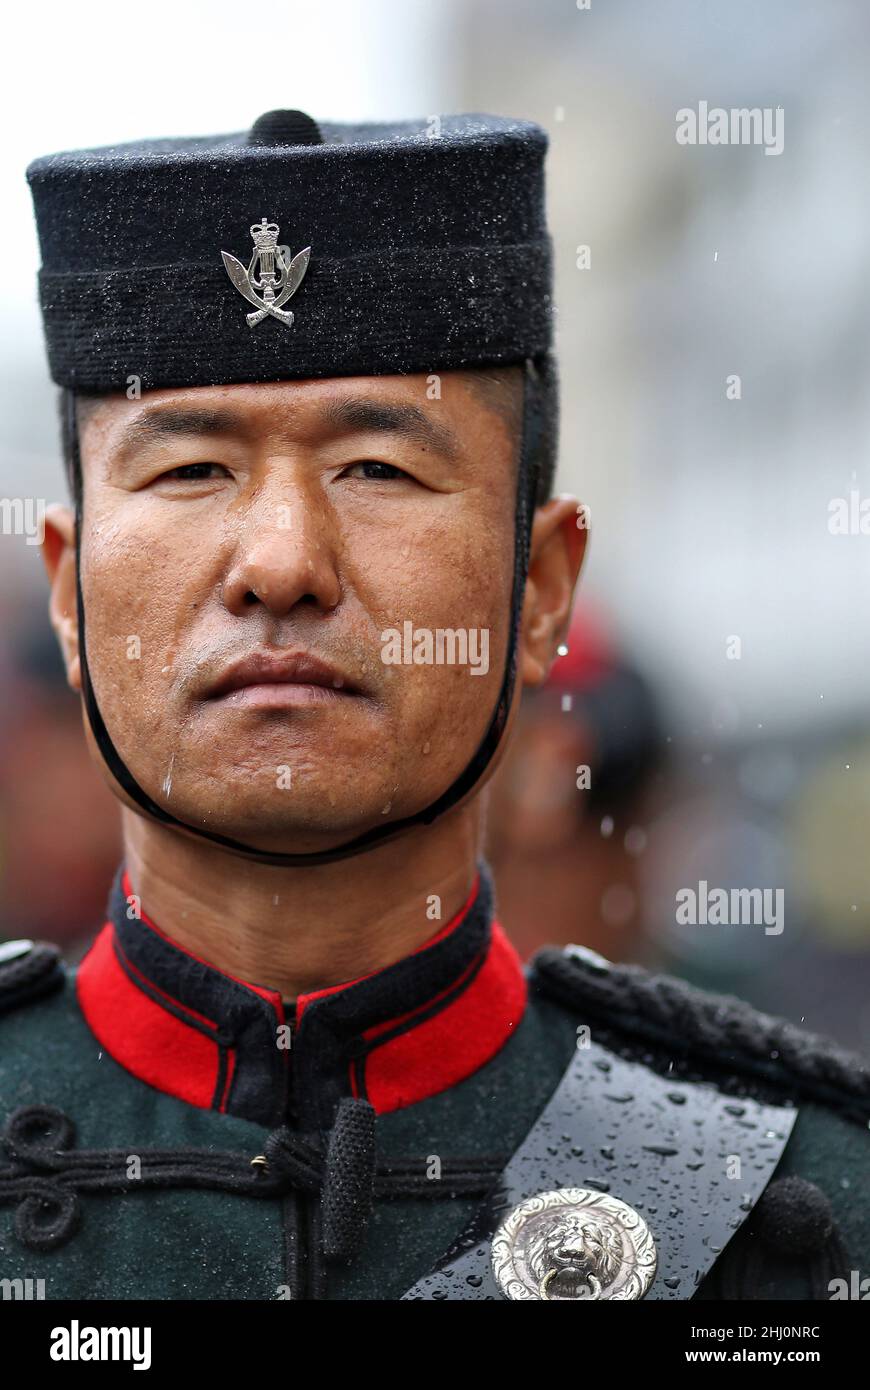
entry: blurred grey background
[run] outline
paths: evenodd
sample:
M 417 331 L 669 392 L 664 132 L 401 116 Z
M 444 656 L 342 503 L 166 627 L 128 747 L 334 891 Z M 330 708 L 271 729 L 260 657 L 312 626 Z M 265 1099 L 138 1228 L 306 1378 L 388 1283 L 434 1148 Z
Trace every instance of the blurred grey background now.
M 334 0 L 269 8 L 267 23 L 240 3 L 63 6 L 48 0 L 34 36 L 27 10 L 15 11 L 7 52 L 20 54 L 4 82 L 0 288 L 0 494 L 64 500 L 54 392 L 46 372 L 35 293 L 38 252 L 23 169 L 37 153 L 152 136 L 241 130 L 270 107 L 297 106 L 322 119 L 418 117 L 465 109 L 535 118 L 550 132 L 548 201 L 556 256 L 563 423 L 559 483 L 589 503 L 592 534 L 580 618 L 605 633 L 611 671 L 632 669 L 643 693 L 617 718 L 612 685 L 583 707 L 584 733 L 599 750 L 648 716 L 656 757 L 641 759 L 617 796 L 577 815 L 576 845 L 544 837 L 530 864 L 541 921 L 522 905 L 522 846 L 493 843 L 503 920 L 528 950 L 558 929 L 614 956 L 629 955 L 742 994 L 870 1051 L 870 777 L 868 576 L 870 535 L 831 533 L 834 499 L 870 498 L 868 88 L 870 8 L 859 0 L 658 0 L 443 0 L 438 4 Z M 62 687 L 45 614 L 47 591 L 37 547 L 0 535 L 3 767 L 0 806 L 0 925 L 9 936 L 34 931 L 73 943 L 96 928 L 118 846 L 112 801 L 85 759 L 75 702 Z M 751 926 L 678 927 L 674 893 L 702 879 L 719 886 L 784 886 L 788 911 L 781 936 Z M 712 107 L 782 108 L 783 152 L 769 157 L 760 145 L 679 145 L 675 114 L 704 100 Z M 740 376 L 741 399 L 726 398 L 726 377 Z

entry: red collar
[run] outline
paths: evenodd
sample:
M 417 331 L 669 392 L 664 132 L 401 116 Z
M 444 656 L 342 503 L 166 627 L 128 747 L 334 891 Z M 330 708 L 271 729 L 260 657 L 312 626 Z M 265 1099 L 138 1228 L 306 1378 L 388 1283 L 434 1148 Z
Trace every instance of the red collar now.
M 478 1070 L 502 1047 L 523 1016 L 527 988 L 518 955 L 493 917 L 493 888 L 488 868 L 482 860 L 471 893 L 460 912 L 417 950 L 391 966 L 342 985 L 299 996 L 294 1006 L 284 1004 L 278 992 L 231 977 L 178 946 L 145 915 L 128 917 L 132 888 L 122 864 L 109 897 L 109 918 L 77 970 L 77 994 L 84 1017 L 103 1048 L 122 1066 L 146 1083 L 191 1104 L 272 1125 L 290 1121 L 309 1129 L 328 1127 L 341 1096 L 365 1097 L 379 1114 L 404 1107 L 449 1088 Z

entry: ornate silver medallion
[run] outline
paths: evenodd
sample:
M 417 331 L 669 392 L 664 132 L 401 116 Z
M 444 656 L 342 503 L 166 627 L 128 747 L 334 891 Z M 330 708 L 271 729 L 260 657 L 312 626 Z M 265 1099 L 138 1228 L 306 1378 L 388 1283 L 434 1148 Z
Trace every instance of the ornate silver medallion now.
M 657 1258 L 653 1237 L 642 1216 L 626 1203 L 609 1195 L 583 1188 L 565 1188 L 538 1194 L 514 1208 L 498 1229 L 492 1241 L 492 1268 L 502 1292 L 510 1299 L 556 1301 L 612 1299 L 635 1300 L 643 1298 L 655 1277 Z
M 247 315 L 247 323 L 252 328 L 270 315 L 290 327 L 295 316 L 281 307 L 298 288 L 307 269 L 311 248 L 307 246 L 291 259 L 290 247 L 278 244 L 279 226 L 263 217 L 259 224 L 251 225 L 250 231 L 254 244 L 254 251 L 247 270 L 236 257 L 225 251 L 221 252 L 224 265 L 230 278 L 237 289 L 248 301 L 256 306 L 256 311 Z

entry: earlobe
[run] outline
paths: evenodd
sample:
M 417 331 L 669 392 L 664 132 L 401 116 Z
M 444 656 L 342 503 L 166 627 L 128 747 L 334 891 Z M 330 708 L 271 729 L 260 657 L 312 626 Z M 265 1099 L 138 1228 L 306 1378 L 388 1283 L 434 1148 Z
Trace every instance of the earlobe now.
M 528 574 L 523 609 L 521 667 L 523 684 L 533 687 L 543 684 L 568 630 L 575 588 L 584 556 L 587 536 L 586 513 L 576 498 L 561 495 L 538 508 L 533 523 Z
M 76 594 L 75 520 L 69 508 L 54 504 L 47 508 L 44 520 L 44 535 L 41 552 L 50 585 L 49 616 L 62 653 L 69 686 L 75 690 L 81 689 L 81 676 L 78 647 L 78 628 Z

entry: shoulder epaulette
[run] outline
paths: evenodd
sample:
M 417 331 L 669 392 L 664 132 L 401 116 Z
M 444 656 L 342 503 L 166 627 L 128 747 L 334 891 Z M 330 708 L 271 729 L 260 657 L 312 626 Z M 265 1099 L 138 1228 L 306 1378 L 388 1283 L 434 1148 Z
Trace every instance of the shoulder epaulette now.
M 616 964 L 583 947 L 571 946 L 564 949 L 546 948 L 533 957 L 530 981 L 535 989 L 582 1013 L 584 1021 L 595 1022 L 596 1037 L 619 1046 L 620 1038 L 634 1039 L 654 1051 L 649 1059 L 654 1066 L 677 1056 L 702 1066 L 725 1090 L 734 1074 L 756 1078 L 771 1092 L 788 1092 L 788 1098 L 810 1100 L 832 1107 L 863 1124 L 870 1124 L 870 1062 L 833 1041 L 814 1034 L 786 1020 L 765 1014 L 737 997 L 710 993 L 672 976 L 653 973 L 637 966 Z
M 30 940 L 21 939 L 0 943 L 0 1015 L 52 993 L 63 985 L 65 974 L 58 947 L 49 943 L 36 943 Z

